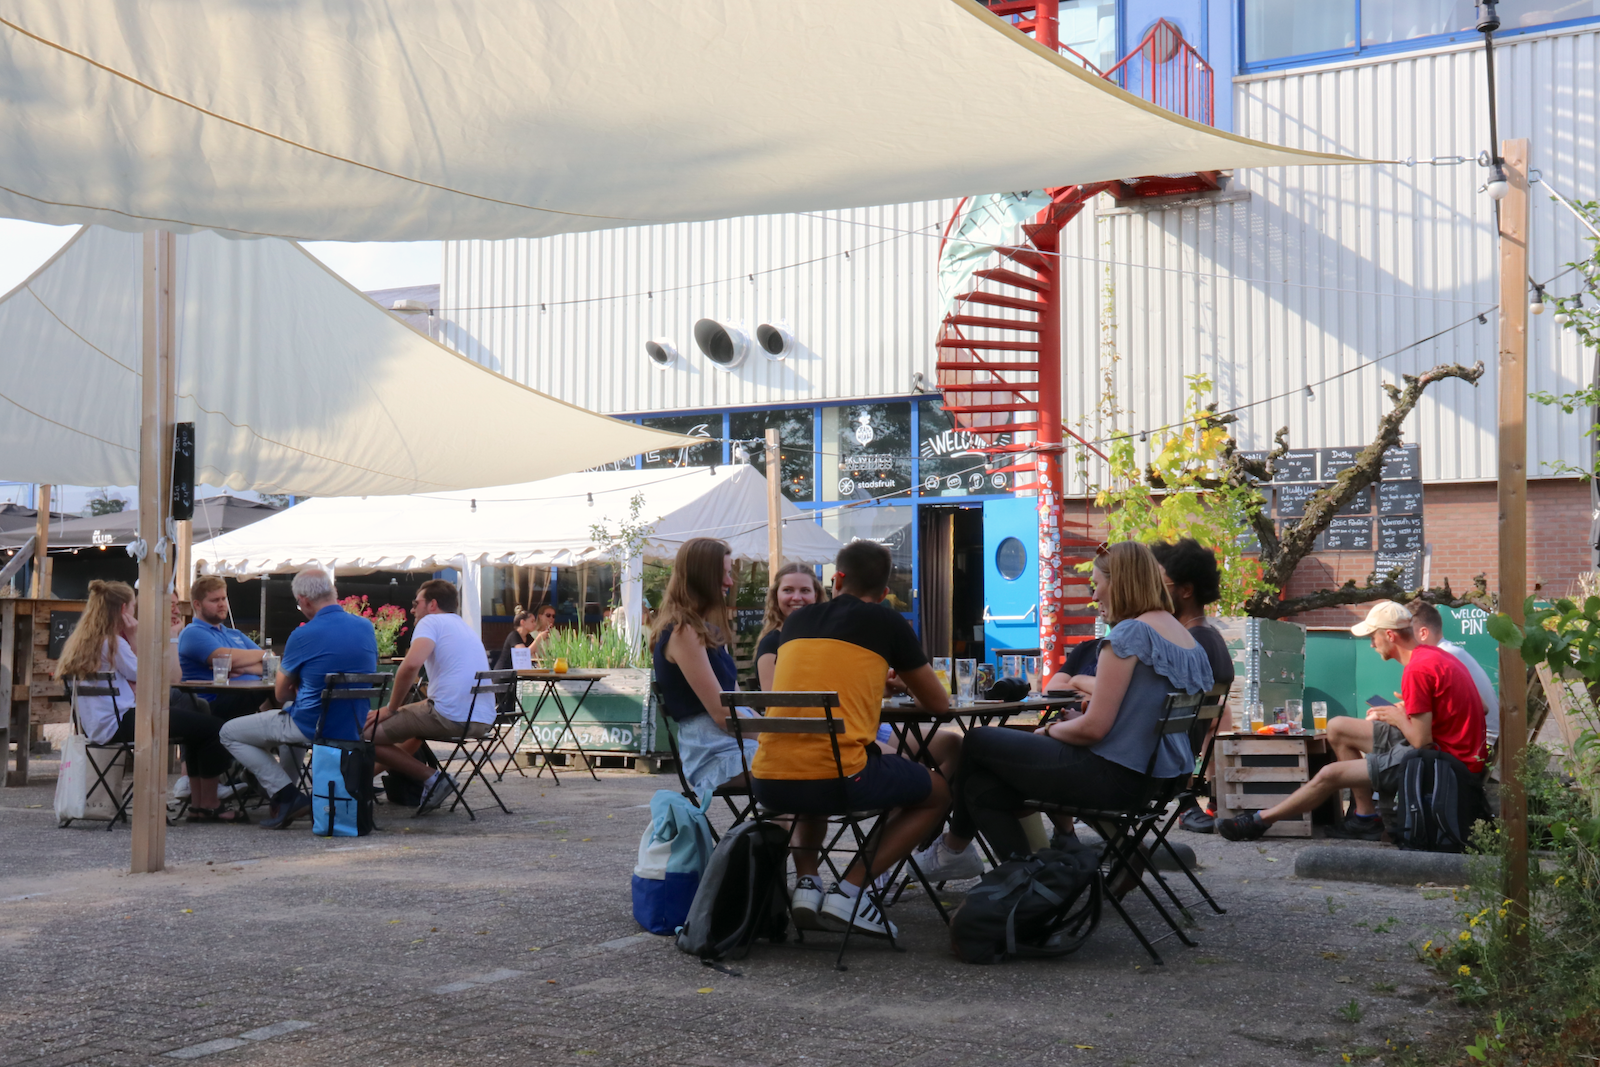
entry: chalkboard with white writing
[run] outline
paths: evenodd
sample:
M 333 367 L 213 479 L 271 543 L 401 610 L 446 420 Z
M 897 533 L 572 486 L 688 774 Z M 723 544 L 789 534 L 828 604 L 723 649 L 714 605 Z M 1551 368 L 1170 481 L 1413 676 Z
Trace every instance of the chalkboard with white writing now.
M 1423 510 L 1423 486 L 1420 480 L 1408 480 L 1406 481 L 1385 481 L 1377 487 L 1378 512 L 1382 515 L 1420 515 Z
M 1375 556 L 1374 572 L 1378 581 L 1384 579 L 1390 570 L 1399 567 L 1400 571 L 1397 581 L 1404 589 L 1411 590 L 1422 588 L 1422 552 L 1396 553 L 1385 553 L 1380 551 Z
M 1332 519 L 1329 526 L 1319 538 L 1316 547 L 1318 551 L 1336 551 L 1340 552 L 1357 551 L 1370 552 L 1374 550 L 1373 526 L 1372 519 L 1367 516 L 1353 517 L 1337 516 Z
M 1400 516 L 1383 515 L 1379 517 L 1378 552 L 1385 553 L 1419 551 L 1423 549 L 1423 517 L 1414 515 Z
M 1420 464 L 1420 445 L 1406 445 L 1388 451 L 1385 455 L 1382 470 L 1382 478 L 1387 481 L 1394 480 L 1419 479 L 1421 475 Z
M 1290 450 L 1275 461 L 1275 482 L 1282 483 L 1313 482 L 1317 480 L 1317 466 L 1318 454 L 1317 450 Z

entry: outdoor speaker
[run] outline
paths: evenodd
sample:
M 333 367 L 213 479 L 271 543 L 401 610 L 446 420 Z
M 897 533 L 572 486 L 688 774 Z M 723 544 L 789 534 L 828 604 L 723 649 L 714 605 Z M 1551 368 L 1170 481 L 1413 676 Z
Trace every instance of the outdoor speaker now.
M 710 319 L 700 319 L 694 326 L 694 336 L 697 346 L 712 362 L 726 369 L 735 368 L 743 362 L 750 348 L 750 338 L 743 330 L 735 326 Z
M 796 340 L 787 327 L 781 324 L 773 324 L 763 323 L 756 328 L 756 340 L 768 358 L 775 361 L 782 360 L 796 347 Z
M 655 366 L 662 369 L 670 367 L 677 361 L 678 352 L 675 346 L 668 338 L 658 338 L 645 343 L 645 348 L 648 356 Z

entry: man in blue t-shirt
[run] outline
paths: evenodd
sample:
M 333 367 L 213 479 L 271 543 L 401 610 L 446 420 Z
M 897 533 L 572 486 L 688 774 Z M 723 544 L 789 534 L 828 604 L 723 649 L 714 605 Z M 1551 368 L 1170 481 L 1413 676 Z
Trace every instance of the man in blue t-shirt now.
M 183 681 L 209 681 L 213 675 L 213 660 L 220 654 L 231 658 L 229 680 L 259 681 L 264 651 L 239 630 L 228 626 L 229 606 L 225 580 L 219 576 L 209 575 L 195 580 L 191 588 L 194 618 L 180 635 L 178 649 Z M 262 702 L 260 692 L 199 692 L 198 696 L 211 702 L 210 712 L 220 719 L 227 720 L 260 710 Z
M 317 566 L 296 574 L 291 586 L 297 605 L 308 621 L 292 634 L 286 646 L 275 685 L 275 694 L 281 702 L 294 701 L 283 710 L 263 712 L 234 719 L 224 725 L 221 735 L 224 745 L 273 797 L 274 813 L 260 824 L 263 828 L 282 829 L 311 810 L 311 798 L 297 789 L 294 779 L 273 757 L 280 745 L 308 746 L 318 734 L 327 739 L 355 740 L 370 708 L 364 701 L 333 701 L 322 718 L 322 691 L 327 674 L 376 672 L 377 650 L 374 628 L 365 618 L 345 612 L 338 602 L 332 576 Z

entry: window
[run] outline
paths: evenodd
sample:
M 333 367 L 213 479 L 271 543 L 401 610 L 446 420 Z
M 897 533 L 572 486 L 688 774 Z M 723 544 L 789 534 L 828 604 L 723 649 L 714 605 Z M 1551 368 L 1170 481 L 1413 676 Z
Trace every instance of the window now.
M 1010 492 L 1012 477 L 993 468 L 1009 464 L 1014 457 L 1001 456 L 990 457 L 976 450 L 990 440 L 955 427 L 951 414 L 942 409 L 942 401 L 936 399 L 923 402 L 919 410 L 919 458 L 920 494 L 924 496 L 954 496 L 995 494 Z M 1010 444 L 1010 435 L 999 435 L 991 440 L 996 444 Z
M 1306 61 L 1339 53 L 1359 53 L 1366 50 L 1392 51 L 1436 38 L 1438 43 L 1467 39 L 1481 39 L 1476 31 L 1478 4 L 1470 0 L 1353 0 L 1241 0 L 1245 66 L 1279 63 L 1304 56 Z M 1496 37 L 1558 24 L 1600 18 L 1600 0 L 1501 0 L 1498 11 L 1502 26 Z
M 866 500 L 908 491 L 912 488 L 911 473 L 910 403 L 897 403 L 844 405 L 823 409 L 823 450 L 823 480 L 824 500 Z
M 719 439 L 706 445 L 654 451 L 644 453 L 642 467 L 648 469 L 711 466 L 721 461 L 722 447 Z M 653 428 L 700 438 L 717 439 L 722 438 L 722 415 L 714 414 L 641 418 L 641 425 Z
M 1008 581 L 1015 581 L 1025 572 L 1027 564 L 1027 552 L 1022 542 L 1016 537 L 1007 537 L 997 546 L 995 562 L 998 573 Z
M 1093 63 L 1104 73 L 1116 64 L 1116 3 L 1096 0 L 1065 0 L 1059 6 L 1058 39 L 1061 45 L 1068 47 Z
M 826 512 L 822 525 L 841 542 L 847 544 L 856 540 L 869 540 L 888 546 L 893 557 L 894 571 L 889 584 L 889 594 L 885 602 L 901 613 L 912 612 L 912 524 L 915 520 L 916 507 L 903 506 L 872 506 L 849 508 Z M 831 582 L 834 569 L 832 563 L 822 567 L 825 584 Z
M 730 415 L 730 438 L 751 443 L 763 438 L 767 428 L 778 429 L 782 455 L 781 469 L 784 495 L 794 502 L 809 502 L 815 500 L 814 469 L 814 411 L 809 407 L 772 411 L 735 412 Z M 745 445 L 753 463 L 766 470 L 765 440 Z

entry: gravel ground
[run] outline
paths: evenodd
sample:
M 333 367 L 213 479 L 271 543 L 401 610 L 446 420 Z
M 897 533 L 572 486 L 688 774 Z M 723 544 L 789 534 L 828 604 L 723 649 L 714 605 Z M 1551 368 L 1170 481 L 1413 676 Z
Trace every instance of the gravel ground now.
M 927 899 L 910 894 L 893 909 L 907 951 L 869 942 L 851 949 L 844 974 L 832 969 L 834 937 L 768 947 L 722 971 L 705 967 L 632 923 L 628 881 L 651 793 L 671 779 L 614 771 L 597 783 L 568 773 L 559 787 L 513 776 L 502 791 L 516 814 L 402 816 L 379 806 L 380 832 L 366 839 L 318 840 L 303 822 L 287 833 L 216 824 L 170 827 L 165 873 L 127 875 L 129 831 L 85 823 L 59 830 L 51 813 L 52 779 L 0 794 L 0 1067 L 171 1063 L 191 1056 L 209 1065 L 608 1064 L 906 1064 L 1270 1065 L 1392 1061 L 1391 1048 L 1442 1042 L 1462 1024 L 1445 991 L 1415 959 L 1410 945 L 1449 927 L 1455 907 L 1447 890 L 1303 882 L 1292 875 L 1296 841 L 1236 844 L 1180 833 L 1199 853 L 1205 880 L 1228 913 L 1196 912 L 1195 948 L 1161 942 L 1167 966 L 1155 967 L 1112 911 L 1080 954 L 1061 960 L 968 967 L 949 954 L 944 927 Z M 1133 910 L 1153 930 L 1160 922 L 1142 903 Z

